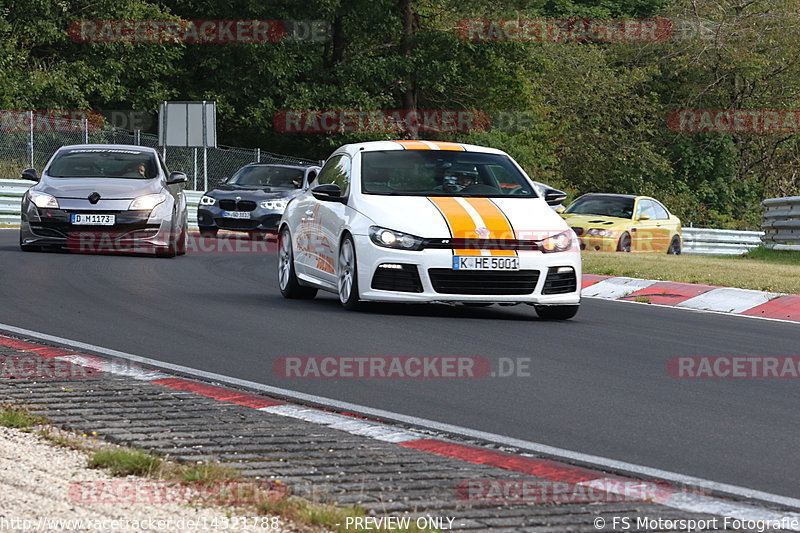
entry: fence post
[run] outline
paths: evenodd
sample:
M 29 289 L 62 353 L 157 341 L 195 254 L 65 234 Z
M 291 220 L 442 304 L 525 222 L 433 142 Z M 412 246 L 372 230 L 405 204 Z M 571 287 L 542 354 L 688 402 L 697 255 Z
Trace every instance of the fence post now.
M 197 161 L 197 147 L 193 148 L 193 172 L 194 190 L 197 190 L 197 174 L 198 170 Z
M 204 191 L 208 191 L 207 169 L 207 147 L 204 146 L 203 155 L 203 165 Z
M 29 155 L 30 167 L 33 168 L 34 166 L 34 130 L 33 123 L 34 117 L 32 109 L 29 113 L 30 120 L 29 129 L 29 139 L 28 143 L 29 147 Z
M 85 119 L 82 119 L 84 130 L 84 144 L 88 144 L 89 143 L 88 134 L 88 119 L 84 118 Z
M 257 163 L 261 163 L 260 162 L 261 151 L 260 148 L 256 148 L 255 150 L 256 160 Z
M 141 144 L 141 130 L 137 129 L 135 130 L 134 131 L 134 144 L 138 146 L 142 145 Z

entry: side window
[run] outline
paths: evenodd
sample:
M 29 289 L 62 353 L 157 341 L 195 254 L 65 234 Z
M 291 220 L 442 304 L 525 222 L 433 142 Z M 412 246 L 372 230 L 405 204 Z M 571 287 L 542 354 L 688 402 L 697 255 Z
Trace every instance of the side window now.
M 656 213 L 652 201 L 645 199 L 643 199 L 638 202 L 637 211 L 637 217 L 643 215 L 647 215 L 651 219 L 656 219 Z
M 665 219 L 669 219 L 669 214 L 664 206 L 657 202 L 652 202 L 654 207 L 655 213 L 656 214 L 655 218 L 660 220 Z
M 317 182 L 319 185 L 328 184 L 336 184 L 340 187 L 343 196 L 347 194 L 349 188 L 350 176 L 350 158 L 345 155 L 338 155 L 329 159 L 325 164 L 317 177 Z

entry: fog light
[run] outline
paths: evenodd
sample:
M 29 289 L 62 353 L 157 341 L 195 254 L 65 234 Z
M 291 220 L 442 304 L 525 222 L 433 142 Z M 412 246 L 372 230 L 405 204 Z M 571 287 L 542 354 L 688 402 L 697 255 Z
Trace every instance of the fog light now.
M 398 264 L 380 264 L 378 268 L 395 269 L 403 269 L 402 265 Z
M 561 274 L 562 273 L 569 273 L 573 271 L 573 268 L 571 267 L 558 267 L 557 272 L 557 273 Z

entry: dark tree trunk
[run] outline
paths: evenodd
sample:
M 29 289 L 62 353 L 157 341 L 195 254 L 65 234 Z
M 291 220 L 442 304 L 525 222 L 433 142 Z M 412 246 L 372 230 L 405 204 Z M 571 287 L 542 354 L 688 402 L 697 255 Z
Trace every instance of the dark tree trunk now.
M 414 46 L 414 37 L 418 26 L 416 19 L 416 15 L 413 8 L 413 0 L 399 0 L 399 7 L 403 24 L 403 32 L 400 47 L 401 55 L 407 58 L 411 57 Z M 402 109 L 406 112 L 406 116 L 417 111 L 417 99 L 418 95 L 415 79 L 415 74 L 410 68 L 406 72 L 405 86 L 401 98 Z M 410 138 L 415 139 L 419 138 L 418 128 L 410 123 L 407 126 Z

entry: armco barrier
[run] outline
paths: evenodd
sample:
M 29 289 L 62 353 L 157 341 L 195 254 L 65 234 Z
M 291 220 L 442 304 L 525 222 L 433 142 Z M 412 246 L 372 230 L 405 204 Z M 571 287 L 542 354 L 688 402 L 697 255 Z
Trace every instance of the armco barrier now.
M 750 249 L 761 245 L 763 232 L 692 228 L 683 228 L 683 252 L 687 254 L 722 255 L 739 255 L 745 253 Z M 0 223 L 18 224 L 19 220 L 20 204 L 22 195 L 33 183 L 23 180 L 0 180 Z M 190 227 L 197 229 L 197 207 L 202 191 L 185 191 L 189 208 L 189 215 Z M 800 198 L 798 198 L 798 216 L 800 216 Z
M 766 247 L 778 250 L 791 250 L 800 251 L 800 196 L 773 198 L 764 200 L 761 205 L 764 207 L 762 228 L 764 232 L 763 242 Z
M 683 253 L 701 255 L 740 255 L 745 253 L 750 249 L 760 246 L 763 232 L 757 231 L 744 231 L 703 228 L 693 228 L 683 227 L 682 231 L 683 239 Z

